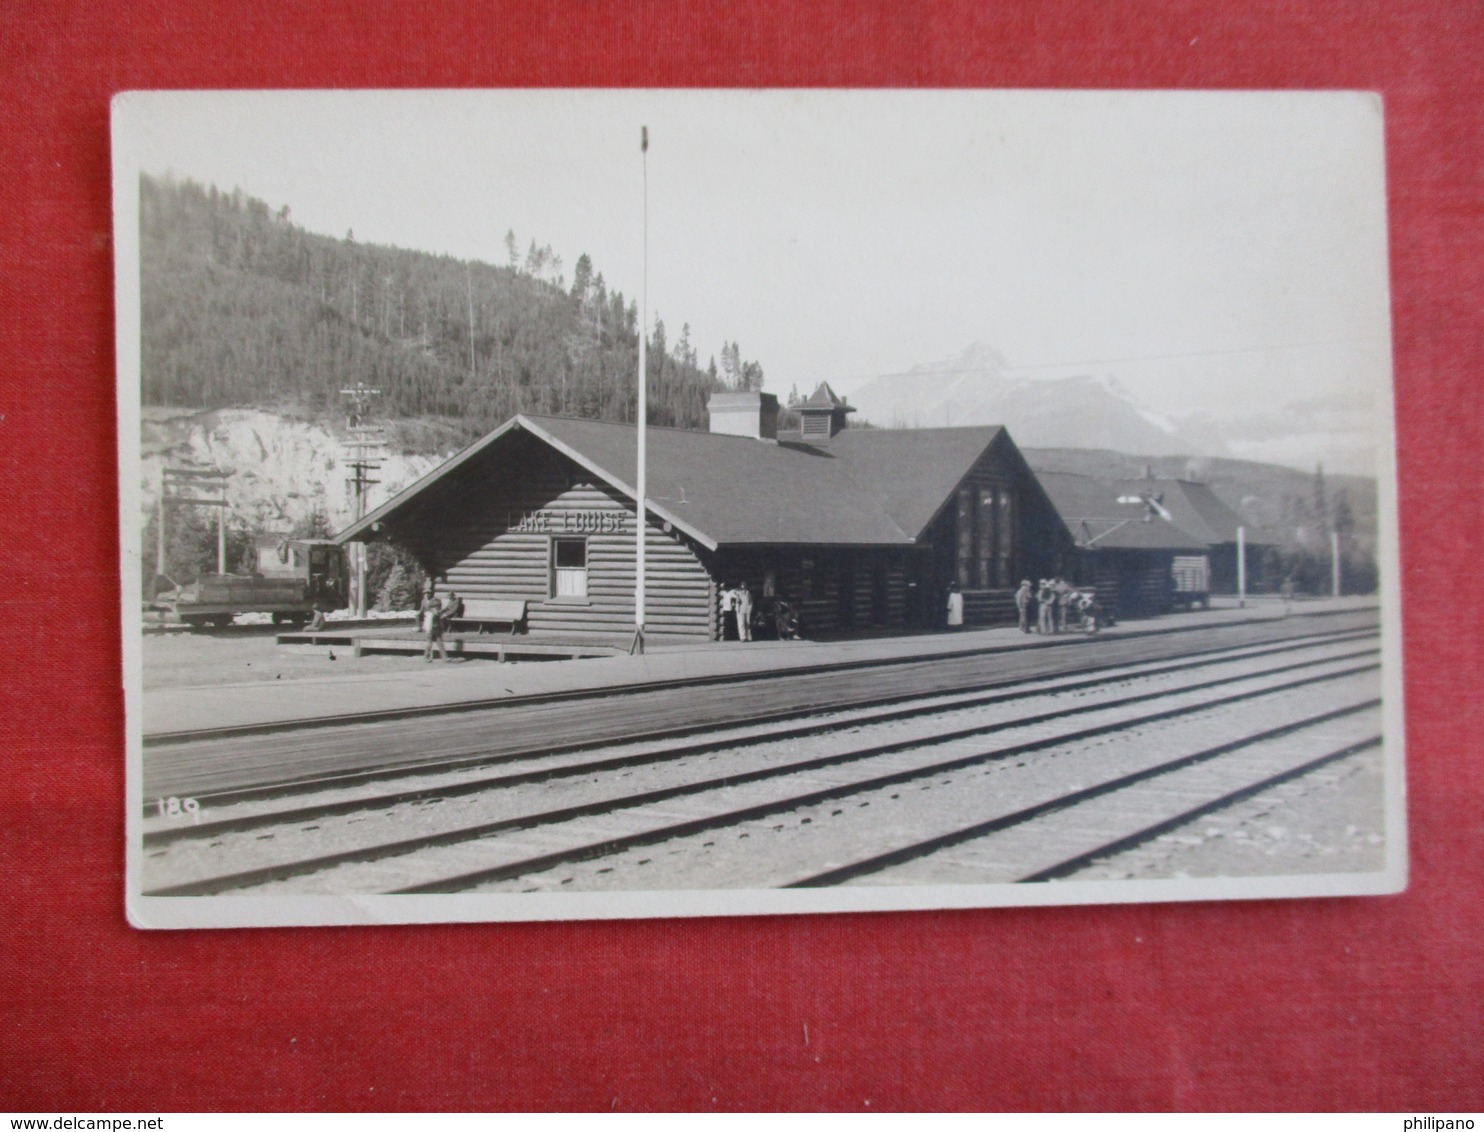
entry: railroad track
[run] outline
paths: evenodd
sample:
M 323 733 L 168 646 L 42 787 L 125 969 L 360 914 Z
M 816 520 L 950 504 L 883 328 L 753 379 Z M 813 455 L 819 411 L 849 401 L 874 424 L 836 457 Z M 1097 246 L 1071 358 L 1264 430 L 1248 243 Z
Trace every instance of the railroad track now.
M 1108 663 L 1092 673 L 1016 676 L 946 692 L 900 693 L 891 703 L 753 721 L 699 737 L 680 729 L 619 744 L 584 738 L 561 750 L 459 752 L 425 768 L 316 778 L 270 792 L 224 792 L 207 808 L 201 825 L 146 823 L 145 889 L 150 896 L 182 896 L 237 892 L 423 892 L 813 886 L 852 883 L 917 883 L 945 872 L 958 879 L 1052 879 L 1130 843 L 1338 760 L 1360 757 L 1378 743 L 1378 647 L 1375 633 L 1361 628 L 1207 651 L 1193 658 Z
M 395 777 L 418 767 L 436 768 L 545 751 L 587 749 L 617 742 L 703 733 L 745 718 L 760 721 L 800 718 L 833 707 L 898 703 L 939 692 L 1021 684 L 1067 671 L 1069 647 L 1035 647 L 1005 652 L 836 664 L 816 670 L 795 670 L 610 689 L 598 697 L 588 692 L 490 701 L 430 717 L 424 714 L 292 731 L 246 729 L 225 734 L 177 735 L 146 743 L 143 770 L 145 804 L 169 795 L 215 801 L 301 792 L 321 784 Z M 1145 660 L 1196 663 L 1234 648 L 1306 641 L 1338 640 L 1377 632 L 1374 612 L 1329 617 L 1320 633 L 1297 619 L 1129 639 L 1097 638 L 1072 641 L 1080 672 L 1095 674 Z

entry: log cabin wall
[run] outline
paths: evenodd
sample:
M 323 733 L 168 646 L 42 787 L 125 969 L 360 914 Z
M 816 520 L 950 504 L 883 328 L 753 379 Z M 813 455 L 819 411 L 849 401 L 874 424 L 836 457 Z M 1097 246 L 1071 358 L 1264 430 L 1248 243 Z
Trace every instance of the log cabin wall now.
M 1084 584 L 1091 585 L 1102 608 L 1114 616 L 1131 616 L 1135 611 L 1121 609 L 1121 588 L 1119 563 L 1114 555 L 1086 552 L 1084 556 L 1087 563 L 1084 573 Z
M 431 574 L 440 577 L 440 591 L 454 590 L 464 598 L 526 600 L 527 624 L 531 635 L 626 640 L 633 634 L 635 592 L 634 505 L 580 465 L 528 435 L 520 435 L 475 468 L 459 469 L 397 534 Z M 716 633 L 716 587 L 694 547 L 678 532 L 667 533 L 652 519 L 646 529 L 646 634 L 655 638 L 712 639 Z
M 1172 607 L 1173 581 L 1170 569 L 1174 552 L 1108 548 L 1097 551 L 1094 557 L 1095 586 L 1099 602 L 1121 618 L 1135 618 L 1167 613 Z
M 797 612 L 804 635 L 809 636 L 878 629 L 901 629 L 911 626 L 909 581 L 915 581 L 912 566 L 921 555 L 916 549 L 871 547 L 859 548 L 782 546 L 727 548 L 705 561 L 722 586 L 748 585 L 757 599 L 763 596 L 767 576 L 773 575 L 775 596 L 789 602 Z
M 1027 465 L 1003 436 L 974 463 L 929 528 L 930 566 L 923 583 L 925 599 L 932 604 L 933 624 L 943 625 L 949 584 L 956 581 L 964 595 L 965 625 L 1014 624 L 1018 617 L 1013 595 L 1022 577 L 1035 582 L 1042 577 L 1069 573 L 1076 547 L 1060 518 Z
M 1136 597 L 1133 603 L 1138 612 L 1148 615 L 1168 613 L 1173 607 L 1174 584 L 1172 570 L 1173 553 L 1150 551 L 1138 554 L 1132 564 L 1132 576 L 1136 581 Z

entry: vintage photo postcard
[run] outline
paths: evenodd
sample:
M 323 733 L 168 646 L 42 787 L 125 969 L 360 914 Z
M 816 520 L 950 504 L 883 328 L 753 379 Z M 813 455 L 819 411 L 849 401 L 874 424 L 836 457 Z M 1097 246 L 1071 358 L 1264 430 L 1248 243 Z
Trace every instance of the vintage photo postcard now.
M 124 649 L 128 729 L 128 916 L 140 928 L 747 914 L 1373 894 L 1401 891 L 1406 875 L 1397 542 L 1382 104 L 1367 93 L 616 91 L 182 92 L 121 94 L 113 110 Z

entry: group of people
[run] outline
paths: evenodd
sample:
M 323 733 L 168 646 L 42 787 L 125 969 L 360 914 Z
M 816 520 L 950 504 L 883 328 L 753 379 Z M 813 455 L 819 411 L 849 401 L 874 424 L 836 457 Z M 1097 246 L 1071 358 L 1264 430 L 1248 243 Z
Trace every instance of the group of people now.
M 1015 596 L 1019 626 L 1022 632 L 1048 635 L 1068 631 L 1069 620 L 1076 619 L 1075 628 L 1090 633 L 1096 633 L 1102 619 L 1102 610 L 1094 591 L 1077 589 L 1061 577 L 1041 578 L 1034 590 L 1030 579 L 1023 580 Z
M 418 612 L 420 628 L 426 636 L 424 660 L 431 663 L 435 646 L 443 660 L 447 661 L 448 655 L 444 637 L 452 622 L 463 615 L 464 603 L 453 590 L 440 600 L 437 595 L 434 584 L 430 581 L 425 588 Z
M 722 623 L 722 638 L 728 640 L 727 621 L 729 616 L 735 627 L 735 639 L 745 642 L 753 641 L 755 632 L 761 630 L 764 639 L 797 640 L 801 632 L 798 614 L 794 607 L 779 594 L 771 577 L 765 578 L 761 600 L 755 600 L 749 587 L 743 582 L 723 586 L 718 594 Z
M 744 583 L 739 583 L 734 586 L 724 586 L 720 592 L 720 609 L 724 620 L 729 613 L 734 617 L 738 641 L 752 641 L 754 602 L 750 589 Z

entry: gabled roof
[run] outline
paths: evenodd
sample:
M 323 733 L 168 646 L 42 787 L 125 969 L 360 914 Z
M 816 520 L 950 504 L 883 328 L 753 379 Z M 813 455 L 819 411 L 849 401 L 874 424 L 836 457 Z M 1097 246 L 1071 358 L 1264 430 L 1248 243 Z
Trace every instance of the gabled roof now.
M 1165 550 L 1198 552 L 1207 549 L 1210 541 L 1190 532 L 1178 523 L 1163 518 L 1142 502 L 1120 502 L 1143 494 L 1152 481 L 1110 481 L 1074 473 L 1040 472 L 1038 478 L 1078 546 L 1090 549 Z
M 654 427 L 647 430 L 649 480 L 647 493 L 651 511 L 707 547 L 753 544 L 912 545 L 940 510 L 964 475 L 1004 432 L 999 427 L 845 432 L 820 445 Z M 514 432 L 526 432 L 560 451 L 628 499 L 636 498 L 636 429 L 631 425 L 570 418 L 519 415 L 461 452 L 336 536 L 341 543 L 356 539 L 375 524 L 384 523 L 439 481 L 475 461 Z
M 912 429 L 846 429 L 819 447 L 844 464 L 861 491 L 868 491 L 899 527 L 914 537 L 922 533 L 978 458 L 1006 432 L 999 425 L 956 428 Z
M 845 400 L 836 394 L 827 382 L 821 382 L 808 398 L 794 406 L 795 409 L 823 409 L 842 410 L 846 412 L 855 412 L 854 407 L 848 405 Z
M 649 482 L 647 492 L 651 509 L 711 547 L 730 544 L 809 543 L 851 545 L 910 544 L 915 532 L 902 529 L 872 493 L 860 490 L 847 464 L 830 449 L 802 444 L 778 444 L 753 438 L 652 426 L 647 432 Z M 636 497 L 636 431 L 634 426 L 570 418 L 524 417 L 524 425 L 603 478 L 629 498 Z
M 1253 533 L 1252 524 L 1218 498 L 1208 485 L 1194 481 L 1175 479 L 1146 479 L 1119 481 L 1119 488 L 1142 492 L 1148 492 L 1160 497 L 1160 503 L 1171 513 L 1173 520 L 1180 528 L 1212 545 L 1237 542 L 1237 527 L 1247 526 L 1249 535 Z

